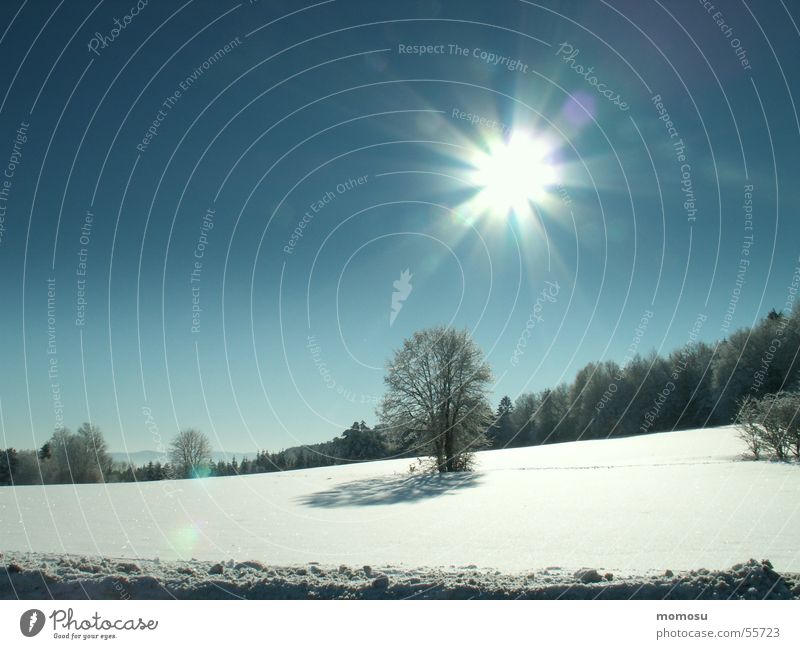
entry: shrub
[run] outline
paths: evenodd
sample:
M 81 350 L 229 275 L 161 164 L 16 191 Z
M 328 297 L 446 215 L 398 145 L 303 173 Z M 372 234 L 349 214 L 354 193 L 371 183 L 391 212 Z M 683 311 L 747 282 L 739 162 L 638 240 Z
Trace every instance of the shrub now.
M 776 459 L 783 461 L 792 456 L 800 460 L 800 393 L 788 392 L 779 392 L 774 394 L 768 394 L 759 399 L 747 395 L 740 403 L 736 421 L 740 437 L 745 443 L 748 449 L 755 459 L 759 459 L 765 451 Z

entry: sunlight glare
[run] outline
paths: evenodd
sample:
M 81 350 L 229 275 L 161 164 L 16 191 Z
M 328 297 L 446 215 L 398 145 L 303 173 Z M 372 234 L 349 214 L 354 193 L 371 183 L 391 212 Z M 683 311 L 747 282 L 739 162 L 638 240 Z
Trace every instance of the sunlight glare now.
M 487 148 L 479 152 L 473 161 L 474 171 L 470 180 L 480 189 L 475 199 L 478 209 L 499 217 L 506 217 L 513 213 L 519 217 L 531 211 L 531 204 L 544 198 L 549 187 L 558 182 L 556 167 L 548 159 L 552 149 L 541 139 L 536 139 L 523 132 L 514 132 L 508 140 L 499 139 L 488 144 Z

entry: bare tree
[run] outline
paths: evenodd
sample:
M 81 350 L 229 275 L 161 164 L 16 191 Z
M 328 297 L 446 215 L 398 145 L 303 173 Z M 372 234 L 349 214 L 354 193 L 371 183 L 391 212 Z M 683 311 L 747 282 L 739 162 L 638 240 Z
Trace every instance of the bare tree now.
M 81 425 L 76 434 L 64 427 L 57 428 L 50 439 L 39 452 L 37 472 L 41 472 L 40 480 L 46 483 L 94 483 L 106 481 L 112 469 L 112 460 L 107 451 L 107 445 L 100 429 L 95 425 L 87 422 Z
M 777 460 L 786 460 L 791 453 L 800 460 L 800 395 L 792 392 L 779 392 L 775 394 L 767 394 L 759 399 L 748 395 L 742 400 L 736 422 L 740 437 L 746 444 L 757 460 L 763 450 L 769 451 Z
M 107 444 L 99 427 L 86 421 L 77 429 L 77 435 L 82 445 L 87 466 L 86 473 L 88 481 L 101 482 L 106 480 L 111 471 L 113 462 L 107 448 Z
M 493 418 L 488 398 L 488 385 L 491 380 L 491 371 L 480 350 L 467 332 L 441 326 L 420 331 L 405 341 L 388 366 L 385 381 L 387 390 L 378 412 L 382 422 L 397 431 L 414 434 L 421 450 L 433 456 L 440 472 L 449 472 L 469 469 L 473 450 L 487 446 L 485 433 Z
M 208 465 L 211 458 L 211 450 L 210 443 L 206 435 L 196 429 L 187 429 L 180 432 L 171 442 L 169 448 L 169 456 L 171 461 L 185 477 L 198 477 L 204 467 Z
M 746 395 L 740 403 L 736 421 L 738 436 L 746 445 L 749 452 L 755 460 L 759 460 L 764 446 L 763 439 L 763 427 L 761 423 L 760 406 L 759 401 L 751 395 Z

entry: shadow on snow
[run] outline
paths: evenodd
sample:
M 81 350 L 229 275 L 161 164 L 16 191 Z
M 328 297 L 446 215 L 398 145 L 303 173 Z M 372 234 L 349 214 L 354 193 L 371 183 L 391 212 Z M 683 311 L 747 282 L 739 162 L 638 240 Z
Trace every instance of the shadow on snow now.
M 358 480 L 344 483 L 330 489 L 304 496 L 298 499 L 301 504 L 314 507 L 336 507 L 381 505 L 414 502 L 453 493 L 466 488 L 477 486 L 480 478 L 476 473 L 449 473 L 425 474 L 406 476 L 385 476 Z

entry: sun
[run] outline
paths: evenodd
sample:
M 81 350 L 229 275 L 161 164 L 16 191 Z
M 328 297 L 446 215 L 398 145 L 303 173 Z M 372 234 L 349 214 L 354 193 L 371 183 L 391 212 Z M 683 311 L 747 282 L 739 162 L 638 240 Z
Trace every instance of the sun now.
M 549 188 L 558 182 L 557 168 L 551 161 L 552 148 L 542 139 L 535 138 L 524 132 L 514 132 L 507 139 L 498 138 L 476 153 L 472 162 L 473 169 L 470 180 L 479 190 L 473 200 L 478 210 L 499 217 L 507 217 L 512 214 L 523 216 L 531 212 L 532 205 L 546 196 Z

